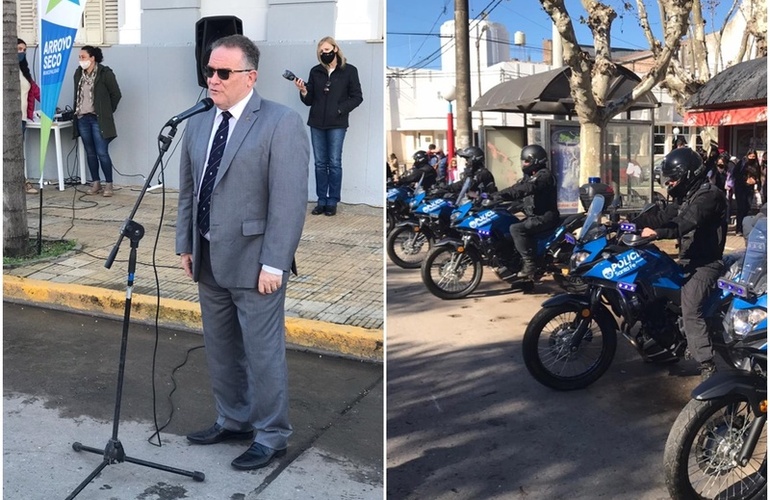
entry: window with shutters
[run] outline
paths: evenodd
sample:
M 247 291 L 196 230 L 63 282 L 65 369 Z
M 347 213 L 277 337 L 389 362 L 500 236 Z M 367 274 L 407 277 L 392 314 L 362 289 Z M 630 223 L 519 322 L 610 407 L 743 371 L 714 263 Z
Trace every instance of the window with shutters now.
M 81 20 L 81 24 L 75 39 L 77 45 L 89 45 L 100 46 L 117 44 L 119 40 L 118 0 L 87 0 Z M 40 37 L 39 32 L 39 22 L 37 6 L 37 0 L 16 0 L 18 37 L 23 39 L 29 45 L 38 45 Z

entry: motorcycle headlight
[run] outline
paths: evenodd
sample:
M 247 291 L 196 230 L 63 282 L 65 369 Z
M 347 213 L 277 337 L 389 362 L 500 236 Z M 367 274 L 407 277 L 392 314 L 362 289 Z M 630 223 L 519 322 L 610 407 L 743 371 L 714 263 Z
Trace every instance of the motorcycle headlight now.
M 732 318 L 732 328 L 736 336 L 740 337 L 744 337 L 750 333 L 754 329 L 757 324 L 766 319 L 767 315 L 767 311 L 759 308 L 753 308 L 734 311 Z
M 570 259 L 569 270 L 571 272 L 579 266 L 589 257 L 590 253 L 582 251 L 573 253 Z

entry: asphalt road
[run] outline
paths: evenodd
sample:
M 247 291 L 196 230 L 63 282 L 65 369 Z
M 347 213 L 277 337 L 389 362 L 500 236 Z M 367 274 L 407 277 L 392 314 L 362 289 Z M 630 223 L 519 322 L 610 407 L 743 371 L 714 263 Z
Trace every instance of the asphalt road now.
M 480 288 L 466 299 L 445 302 L 433 296 L 423 287 L 418 271 L 403 270 L 389 263 L 387 270 L 387 497 L 395 499 L 585 499 L 620 499 L 655 500 L 669 498 L 663 480 L 662 457 L 667 434 L 698 380 L 695 362 L 690 360 L 667 366 L 646 365 L 624 338 L 619 338 L 617 354 L 607 374 L 583 391 L 557 392 L 541 385 L 528 374 L 520 352 L 523 331 L 543 300 L 560 289 L 547 282 L 528 295 L 512 291 L 487 268 Z
M 219 500 L 228 499 L 331 499 L 348 498 L 379 500 L 383 495 L 383 366 L 292 350 L 288 354 L 290 381 L 290 413 L 294 429 L 287 455 L 261 470 L 244 472 L 233 469 L 229 462 L 245 450 L 249 443 L 233 442 L 207 446 L 190 445 L 184 434 L 207 427 L 216 417 L 207 374 L 200 335 L 160 328 L 157 343 L 154 329 L 132 324 L 129 331 L 118 437 L 130 457 L 206 474 L 205 482 L 127 462 L 110 465 L 78 495 L 78 499 L 167 500 L 186 498 Z M 102 455 L 72 451 L 73 441 L 103 450 L 113 433 L 122 322 L 64 312 L 4 303 L 3 316 L 3 498 L 25 499 L 64 498 L 102 462 Z M 163 431 L 161 448 L 148 443 L 154 432 L 152 386 L 153 359 L 155 363 L 157 425 L 163 425 L 171 415 L 169 426 Z

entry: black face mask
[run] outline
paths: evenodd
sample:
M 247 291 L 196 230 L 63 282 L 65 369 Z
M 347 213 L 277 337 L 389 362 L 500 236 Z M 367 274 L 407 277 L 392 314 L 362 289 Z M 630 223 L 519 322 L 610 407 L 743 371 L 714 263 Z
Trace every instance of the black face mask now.
M 330 64 L 336 57 L 336 53 L 332 51 L 327 53 L 322 52 L 320 56 L 321 61 L 325 64 Z

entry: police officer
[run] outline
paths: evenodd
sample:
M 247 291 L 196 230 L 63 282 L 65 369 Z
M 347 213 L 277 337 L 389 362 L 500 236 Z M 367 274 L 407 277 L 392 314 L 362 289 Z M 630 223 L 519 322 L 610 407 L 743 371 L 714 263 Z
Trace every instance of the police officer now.
M 534 234 L 554 227 L 559 224 L 559 213 L 557 207 L 557 189 L 556 178 L 547 167 L 548 156 L 544 148 L 539 145 L 528 145 L 522 149 L 520 157 L 522 163 L 521 167 L 524 176 L 512 186 L 498 192 L 496 197 L 508 200 L 524 199 L 524 211 L 527 216 L 526 220 L 511 225 L 510 230 L 516 249 L 522 257 L 522 268 L 517 276 L 521 278 L 532 278 L 535 273 L 535 243 Z
M 422 179 L 421 185 L 426 192 L 435 184 L 437 177 L 436 171 L 430 163 L 428 153 L 422 149 L 413 154 L 413 164 L 412 169 L 397 182 L 399 186 L 416 183 Z
M 722 272 L 722 255 L 726 239 L 727 226 L 726 219 L 726 200 L 723 192 L 706 178 L 707 169 L 700 156 L 689 147 L 672 150 L 665 158 L 661 168 L 661 184 L 667 187 L 668 193 L 675 201 L 672 208 L 658 214 L 657 220 L 649 220 L 641 233 L 642 237 L 649 237 L 665 239 L 679 239 L 679 263 L 687 276 L 687 280 L 681 290 L 681 304 L 684 330 L 693 359 L 700 363 L 701 377 L 705 379 L 717 370 L 713 360 L 714 354 L 703 313 L 702 305 Z
M 477 195 L 484 193 L 491 194 L 497 192 L 494 176 L 485 166 L 484 159 L 484 153 L 479 147 L 473 146 L 469 146 L 458 151 L 456 155 L 466 160 L 466 166 L 461 179 L 447 186 L 446 190 L 451 193 L 458 193 L 461 191 L 466 179 L 470 177 L 471 181 L 468 191 Z

